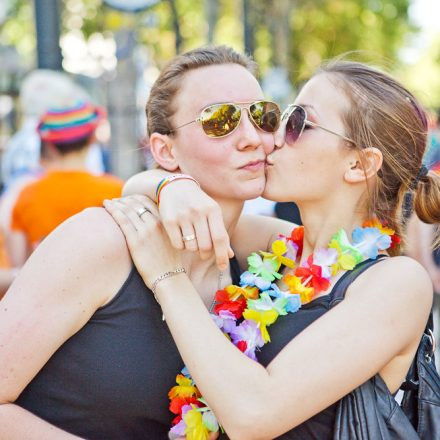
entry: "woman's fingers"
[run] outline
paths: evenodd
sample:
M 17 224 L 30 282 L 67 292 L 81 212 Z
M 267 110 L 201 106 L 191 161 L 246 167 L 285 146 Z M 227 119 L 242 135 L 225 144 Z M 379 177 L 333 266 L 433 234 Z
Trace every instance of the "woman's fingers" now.
M 224 225 L 221 209 L 213 209 L 208 216 L 208 220 L 210 235 L 214 249 L 215 254 L 216 258 L 216 263 L 220 270 L 225 270 L 228 266 L 229 262 L 229 258 L 233 256 L 232 250 L 230 247 L 230 243 L 229 236 Z
M 186 222 L 185 221 L 181 227 L 182 240 L 183 240 L 186 249 L 192 251 L 197 251 L 198 249 L 198 243 L 197 236 L 195 232 L 193 224 Z
M 197 241 L 200 257 L 204 259 L 208 258 L 212 253 L 213 247 L 208 222 L 206 217 L 201 217 L 195 222 L 194 227 Z
M 128 244 L 131 244 L 135 242 L 137 237 L 137 230 L 136 226 L 130 218 L 123 209 L 120 208 L 124 206 L 115 200 L 104 200 L 104 206 L 107 211 L 111 215 L 122 231 L 126 238 Z

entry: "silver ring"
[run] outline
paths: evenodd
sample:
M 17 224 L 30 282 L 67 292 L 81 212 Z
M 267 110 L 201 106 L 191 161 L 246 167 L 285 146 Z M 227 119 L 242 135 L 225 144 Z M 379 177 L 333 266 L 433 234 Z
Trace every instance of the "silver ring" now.
M 141 218 L 143 214 L 147 213 L 145 212 L 150 212 L 147 208 L 143 207 L 136 210 L 137 215 Z
M 192 234 L 188 235 L 184 235 L 182 236 L 182 240 L 186 242 L 187 241 L 191 241 L 196 239 L 196 235 L 195 234 Z

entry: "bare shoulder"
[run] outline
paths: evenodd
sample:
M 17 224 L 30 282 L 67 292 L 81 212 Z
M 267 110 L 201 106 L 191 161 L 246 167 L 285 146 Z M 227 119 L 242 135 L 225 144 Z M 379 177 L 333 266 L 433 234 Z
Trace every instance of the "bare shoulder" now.
M 404 320 L 408 318 L 415 327 L 423 327 L 426 323 L 427 318 L 432 305 L 433 293 L 432 283 L 426 270 L 415 260 L 406 256 L 398 256 L 385 259 L 371 267 L 356 280 L 347 292 L 347 300 L 353 295 L 364 296 L 368 298 L 392 315 L 394 313 Z
M 279 234 L 290 235 L 291 231 L 296 225 L 287 221 L 272 217 L 260 215 L 241 215 L 231 238 L 231 244 L 240 263 L 244 263 L 247 256 L 252 252 L 260 250 L 268 250 L 272 242 L 277 239 Z
M 24 284 L 28 290 L 35 283 L 43 285 L 49 283 L 53 286 L 57 286 L 67 297 L 71 293 L 78 297 L 82 294 L 86 297 L 88 302 L 95 302 L 98 306 L 114 295 L 127 276 L 131 267 L 131 261 L 123 234 L 111 217 L 103 208 L 89 208 L 74 216 L 63 223 L 44 239 L 25 264 L 17 280 L 18 285 Z M 45 289 L 48 295 L 52 289 Z

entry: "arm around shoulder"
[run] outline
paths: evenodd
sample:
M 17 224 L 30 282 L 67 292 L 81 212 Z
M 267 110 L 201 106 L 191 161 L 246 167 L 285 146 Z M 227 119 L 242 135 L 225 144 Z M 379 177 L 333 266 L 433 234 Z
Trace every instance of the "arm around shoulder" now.
M 124 238 L 118 227 L 104 209 L 94 208 L 82 212 L 62 224 L 45 239 L 28 260 L 0 303 L 0 364 L 0 439 L 29 438 L 63 438 L 61 431 L 13 404 L 22 391 L 58 348 L 71 336 L 84 326 L 96 310 L 114 295 L 125 280 L 132 265 Z M 64 438 L 73 438 L 69 433 Z

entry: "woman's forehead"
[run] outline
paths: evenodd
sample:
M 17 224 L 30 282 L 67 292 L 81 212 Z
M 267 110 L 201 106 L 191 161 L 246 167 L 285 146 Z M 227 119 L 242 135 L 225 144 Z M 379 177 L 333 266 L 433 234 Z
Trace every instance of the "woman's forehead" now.
M 255 77 L 246 69 L 240 65 L 232 64 L 223 64 L 221 65 L 214 65 L 192 70 L 185 74 L 177 97 L 177 104 L 185 102 L 187 106 L 190 105 L 192 109 L 200 110 L 208 105 L 221 102 L 250 102 L 263 98 L 263 93 L 259 84 Z
M 349 107 L 349 101 L 341 86 L 338 84 L 336 79 L 327 74 L 318 74 L 311 78 L 303 87 L 295 100 L 296 105 L 311 106 L 318 112 L 328 112 L 329 110 L 335 112 L 341 112 L 346 111 Z

